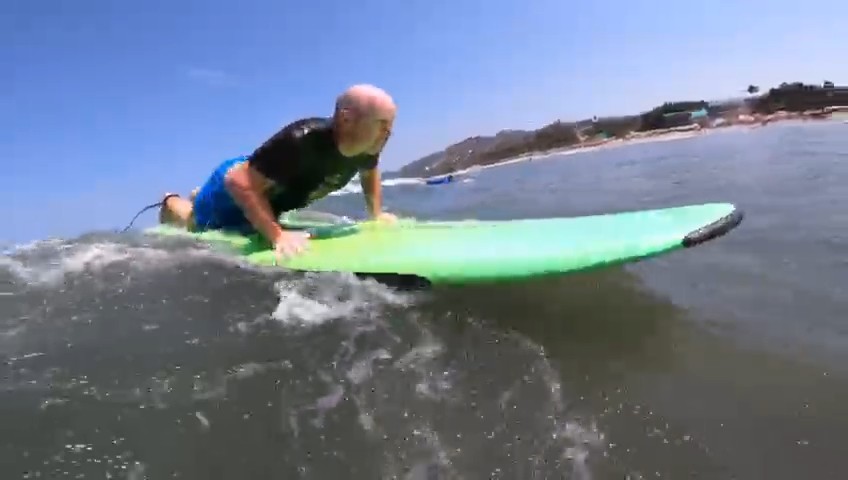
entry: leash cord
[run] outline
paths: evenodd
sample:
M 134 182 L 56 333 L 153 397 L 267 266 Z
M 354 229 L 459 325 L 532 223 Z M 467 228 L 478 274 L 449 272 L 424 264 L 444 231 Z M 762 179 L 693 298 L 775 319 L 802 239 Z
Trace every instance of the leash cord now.
M 131 228 L 133 224 L 140 215 L 151 209 L 159 207 L 163 207 L 169 198 L 178 196 L 174 194 L 172 194 L 167 196 L 162 200 L 153 204 L 148 205 L 144 207 L 139 211 L 137 213 L 123 230 L 121 230 L 121 233 L 125 233 L 127 231 Z
M 133 224 L 139 216 L 149 210 L 154 208 L 163 206 L 164 202 L 162 201 L 156 203 L 148 205 L 144 207 L 136 214 L 125 228 L 120 233 L 124 233 L 131 228 Z

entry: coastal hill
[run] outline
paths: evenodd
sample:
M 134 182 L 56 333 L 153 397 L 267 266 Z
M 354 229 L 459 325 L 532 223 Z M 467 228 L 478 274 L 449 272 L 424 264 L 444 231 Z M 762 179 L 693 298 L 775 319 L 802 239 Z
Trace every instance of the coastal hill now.
M 492 136 L 473 136 L 405 165 L 397 173 L 402 176 L 429 176 L 446 174 L 478 166 L 490 165 L 523 155 L 565 148 L 577 148 L 603 144 L 613 140 L 647 137 L 672 132 L 724 127 L 739 124 L 766 123 L 776 118 L 795 118 L 792 114 L 803 114 L 813 118 L 828 115 L 834 107 L 848 106 L 848 87 L 836 86 L 828 80 L 821 85 L 810 85 L 799 82 L 784 83 L 757 96 L 760 88 L 751 84 L 747 89 L 749 97 L 713 102 L 702 100 L 667 102 L 652 109 L 635 115 L 586 119 L 575 122 L 555 121 L 536 130 L 503 130 Z
M 471 158 L 477 158 L 479 152 L 499 151 L 511 145 L 520 144 L 533 137 L 534 131 L 514 130 L 504 130 L 493 136 L 477 136 L 467 138 L 440 151 L 433 153 L 406 165 L 399 170 L 399 174 L 403 176 L 424 176 L 432 174 L 452 172 L 466 167 L 467 160 Z

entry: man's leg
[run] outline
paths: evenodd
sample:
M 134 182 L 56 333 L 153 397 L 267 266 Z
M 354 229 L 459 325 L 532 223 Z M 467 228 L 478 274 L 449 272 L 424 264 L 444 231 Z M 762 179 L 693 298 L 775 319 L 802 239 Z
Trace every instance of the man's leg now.
M 218 167 L 210 176 L 202 187 L 197 187 L 192 190 L 188 199 L 183 198 L 176 194 L 169 193 L 164 196 L 159 215 L 160 224 L 167 224 L 193 231 L 198 225 L 197 218 L 198 214 L 195 210 L 195 202 L 201 191 L 205 192 L 204 204 L 206 208 L 199 215 L 209 217 L 210 209 L 214 210 L 215 202 L 210 200 L 215 197 L 215 192 L 223 186 L 220 179 L 222 170 L 226 173 L 227 165 L 235 160 L 228 160 Z M 209 218 L 204 218 L 201 223 L 209 223 Z
M 246 157 L 237 157 L 225 161 L 218 165 L 202 186 L 193 190 L 188 199 L 172 194 L 165 195 L 160 213 L 160 222 L 164 224 L 170 224 L 190 230 L 227 229 L 249 224 L 238 206 L 232 199 L 226 189 L 224 181 L 227 172 L 234 166 L 246 161 Z

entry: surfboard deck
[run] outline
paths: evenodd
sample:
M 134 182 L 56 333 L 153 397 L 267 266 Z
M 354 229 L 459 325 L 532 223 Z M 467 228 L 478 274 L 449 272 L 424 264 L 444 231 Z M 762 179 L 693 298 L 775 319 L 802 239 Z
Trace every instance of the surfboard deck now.
M 726 234 L 742 222 L 743 212 L 730 203 L 710 203 L 659 209 L 622 212 L 588 216 L 497 221 L 422 221 L 403 219 L 395 224 L 368 222 L 335 223 L 324 219 L 280 221 L 288 228 L 309 230 L 313 235 L 307 251 L 298 256 L 278 262 L 281 267 L 298 271 L 343 272 L 370 275 L 393 275 L 423 278 L 432 283 L 470 283 L 522 279 L 573 272 L 639 260 L 700 244 Z M 214 248 L 223 248 L 259 265 L 277 265 L 271 246 L 257 235 L 247 236 L 221 231 L 190 232 L 169 226 L 160 225 L 146 230 L 146 234 L 162 236 L 188 236 Z

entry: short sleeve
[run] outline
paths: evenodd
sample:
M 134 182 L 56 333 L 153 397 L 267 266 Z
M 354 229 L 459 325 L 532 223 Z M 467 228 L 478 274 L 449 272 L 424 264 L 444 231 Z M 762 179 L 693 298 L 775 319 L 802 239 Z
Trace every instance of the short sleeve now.
M 282 129 L 255 150 L 248 160 L 249 165 L 264 176 L 278 184 L 285 184 L 295 171 L 299 160 L 298 140 L 289 129 Z

